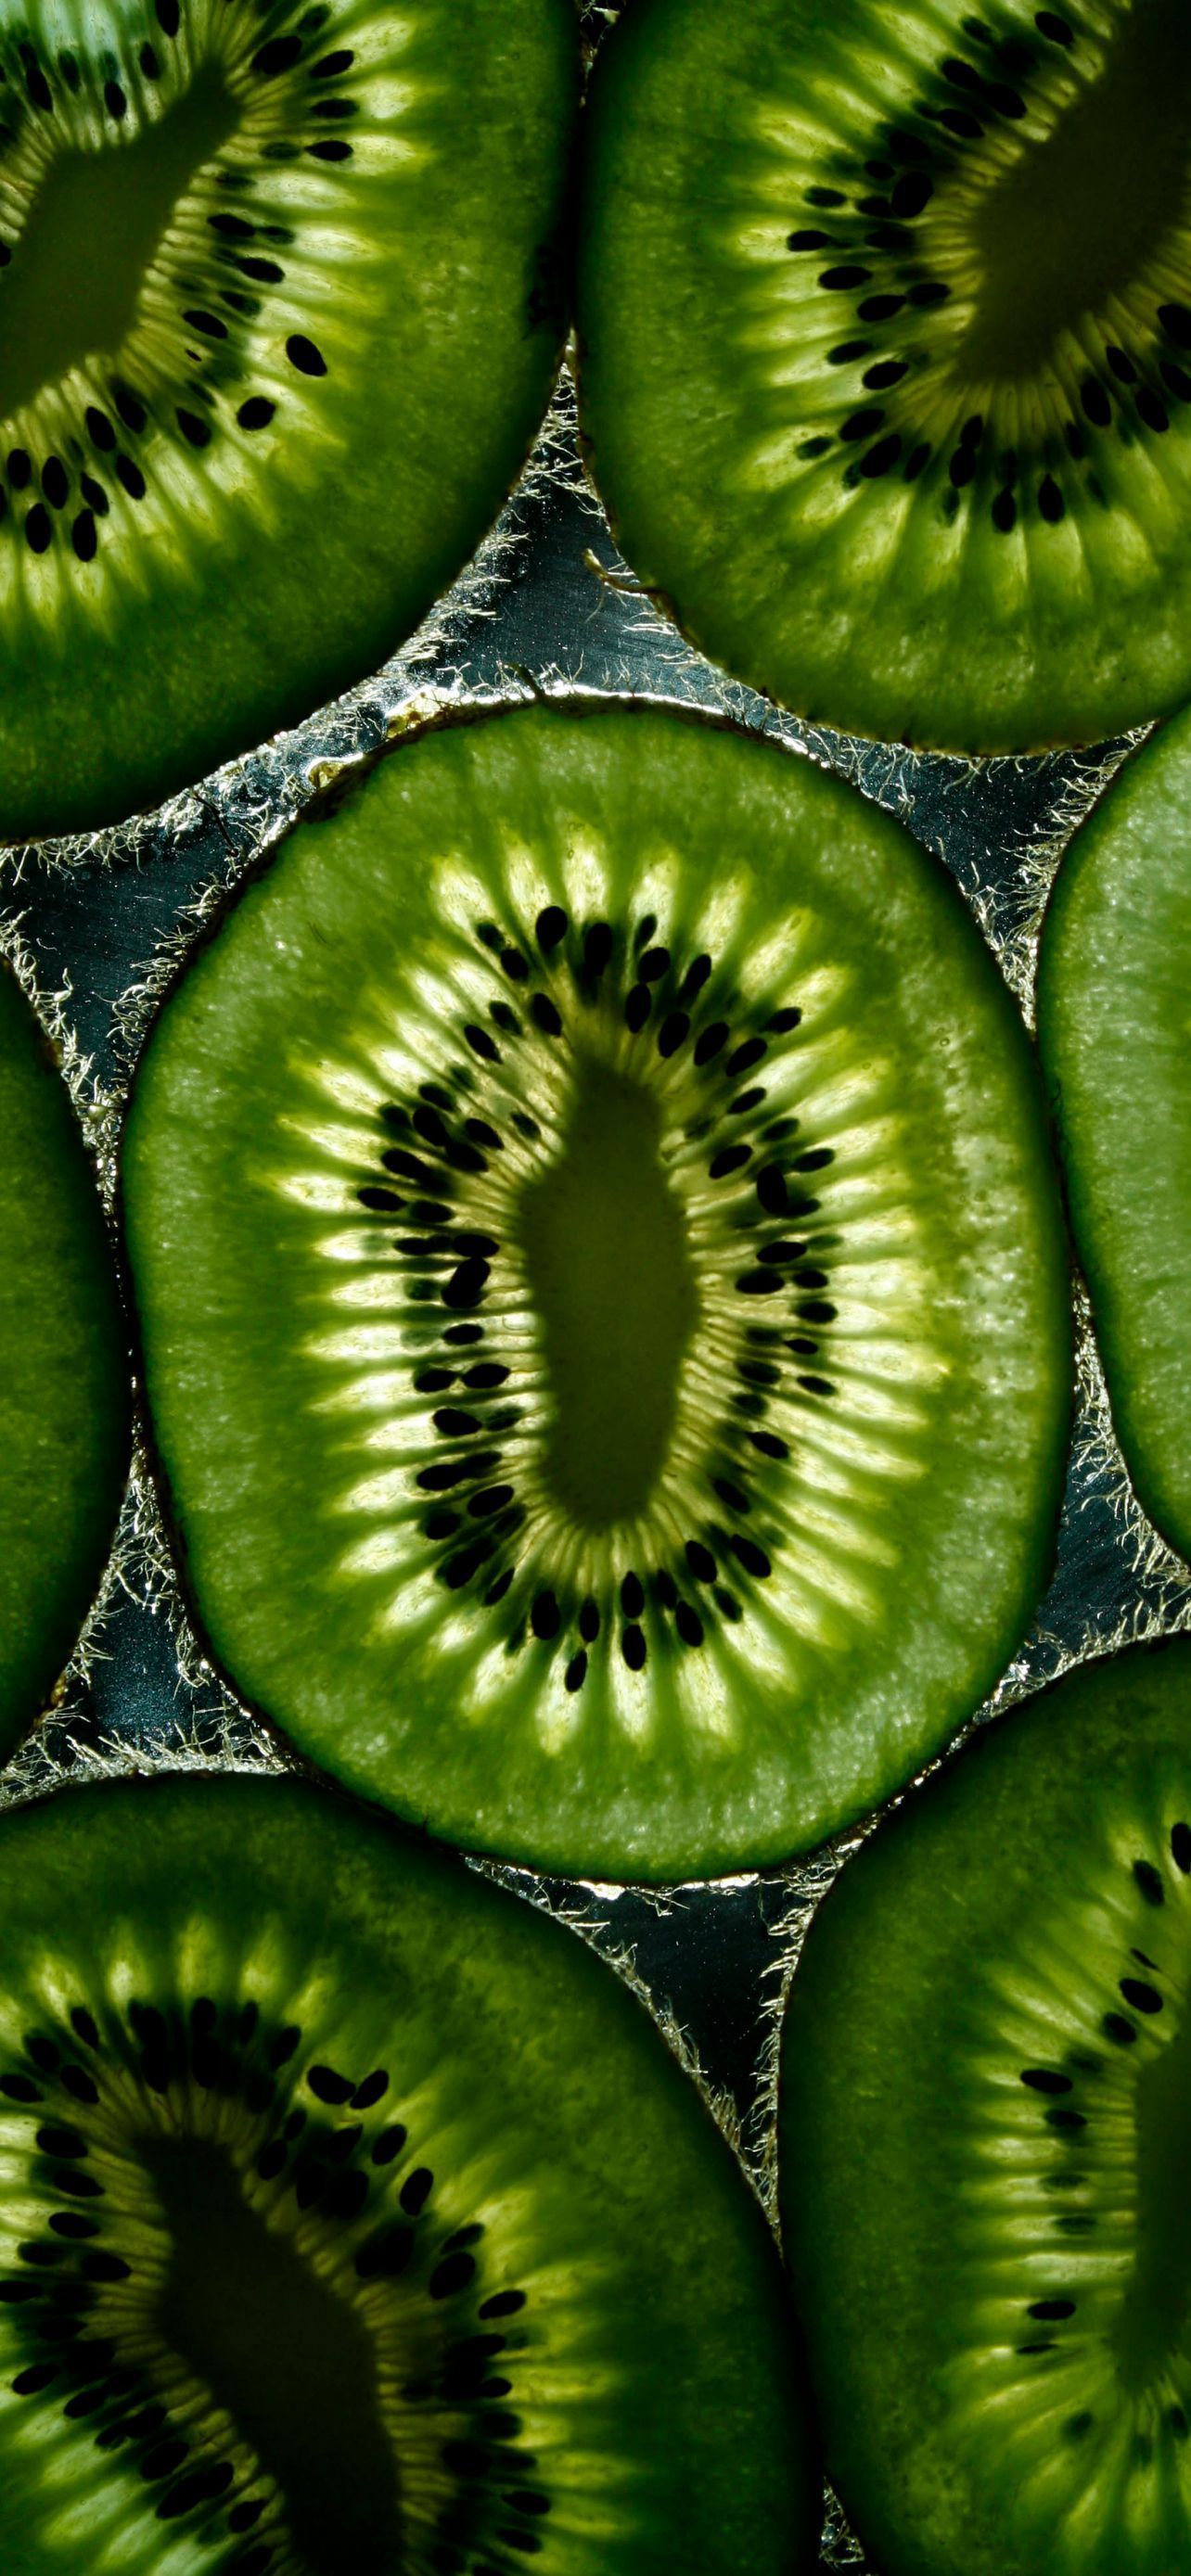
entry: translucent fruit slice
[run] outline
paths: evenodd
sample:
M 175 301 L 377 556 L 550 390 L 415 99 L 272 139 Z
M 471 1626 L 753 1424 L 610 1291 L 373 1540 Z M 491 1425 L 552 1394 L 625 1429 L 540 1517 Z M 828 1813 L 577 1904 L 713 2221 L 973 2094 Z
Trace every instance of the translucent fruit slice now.
M 53 1048 L 10 969 L 0 963 L 0 1493 L 0 1759 L 43 1707 L 76 1641 L 110 1543 L 127 1462 L 128 1373 L 109 1245 L 94 1178 Z
M 1073 1232 L 1091 1293 L 1116 1428 L 1141 1500 L 1164 1536 L 1191 1556 L 1191 957 L 1191 718 L 1183 717 L 1131 758 L 1074 840 L 1059 871 L 1044 928 L 1039 967 L 1039 1035 L 1065 1167 Z
M 577 43 L 570 0 L 263 0 L 71 0 L 36 20 L 4 0 L 0 35 L 0 839 L 93 827 L 155 802 L 372 671 L 409 633 L 474 550 L 512 483 L 545 406 L 564 322 L 558 257 L 577 88 Z
M 1185 0 L 1076 0 L 1052 9 L 1012 0 L 973 13 L 965 1 L 639 0 L 617 27 L 595 72 L 588 129 L 578 303 L 583 417 L 593 470 L 628 559 L 699 645 L 747 680 L 814 719 L 880 737 L 985 753 L 1091 740 L 1177 706 L 1191 694 L 1191 72 Z
M 427 731 L 287 842 L 167 999 L 136 1082 L 123 1153 L 126 1212 L 154 1430 L 198 1617 L 235 1683 L 325 1765 L 455 1839 L 577 1873 L 665 1878 L 781 1856 L 884 1797 L 971 1711 L 1016 1646 L 1046 1574 L 1064 1450 L 1070 1366 L 1062 1222 L 1023 1028 L 951 879 L 900 828 L 804 758 L 668 711 L 586 702 Z
M 1191 2563 L 1191 2244 L 1186 2183 L 1191 2114 L 1191 1650 L 1182 1642 L 1087 1665 L 985 1732 L 884 1824 L 844 1871 L 814 1923 L 791 1987 L 782 2047 L 780 2113 L 784 2237 L 805 2316 L 831 2475 L 882 2576 L 1169 2576 Z
M 199 2576 L 518 2576 L 538 2559 L 557 2576 L 810 2575 L 817 2500 L 776 2250 L 753 2191 L 642 2005 L 574 1934 L 375 1816 L 291 1781 L 194 1776 L 83 1788 L 6 1817 L 0 1831 L 0 2432 L 7 2566 L 26 2576 Z

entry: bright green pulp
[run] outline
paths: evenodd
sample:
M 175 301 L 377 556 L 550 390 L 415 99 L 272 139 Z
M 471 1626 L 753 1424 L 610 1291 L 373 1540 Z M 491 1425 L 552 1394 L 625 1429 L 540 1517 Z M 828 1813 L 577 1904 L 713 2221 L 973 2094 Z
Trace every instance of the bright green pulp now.
M 1063 1157 L 1076 1248 L 1089 1285 L 1115 1423 L 1140 1500 L 1166 1538 L 1186 1556 L 1191 1552 L 1191 1002 L 1191 721 L 1183 716 L 1130 759 L 1074 840 L 1059 870 L 1045 923 L 1039 962 L 1039 1040 Z
M 474 550 L 516 475 L 546 402 L 563 325 L 559 247 L 578 77 L 570 0 L 417 0 L 394 14 L 363 0 L 270 0 L 265 12 L 237 1 L 173 0 L 74 0 L 68 9 L 0 18 L 0 167 L 7 185 L 0 236 L 0 839 L 92 828 L 159 800 L 372 671 L 403 641 Z
M 1063 1237 L 1031 1060 L 1016 1013 L 948 876 L 890 820 L 804 759 L 653 707 L 530 708 L 409 739 L 327 818 L 296 831 L 166 1001 L 137 1078 L 124 1145 L 124 1199 L 154 1434 L 198 1616 L 234 1682 L 324 1765 L 456 1840 L 585 1875 L 665 1879 L 782 1857 L 883 1798 L 968 1715 L 1013 1652 L 1045 1579 L 1062 1470 L 1070 1368 Z
M 539 2555 L 558 2576 L 696 2576 L 810 2576 L 817 2497 L 778 2265 L 770 2232 L 734 2158 L 644 2009 L 583 1942 L 526 1904 L 370 1814 L 292 1781 L 211 1775 L 84 1787 L 6 1816 L 0 1829 L 0 2438 L 7 2576 L 345 2576 L 439 2576 L 448 2558 L 513 2576 Z
M 1191 2121 L 1191 1650 L 1183 1641 L 1080 1667 L 1040 1699 L 991 1726 L 893 1816 L 846 1867 L 812 1927 L 788 1996 L 779 2099 L 783 2224 L 833 2482 L 874 2563 L 894 2576 L 1171 2576 L 1191 2555 L 1191 2248 L 1186 2177 Z
M 50 1043 L 8 968 L 0 965 L 0 1350 L 0 1754 L 5 1754 L 46 1701 L 74 1645 L 110 1543 L 128 1456 L 128 1392 L 122 1328 L 103 1214 L 75 1116 Z

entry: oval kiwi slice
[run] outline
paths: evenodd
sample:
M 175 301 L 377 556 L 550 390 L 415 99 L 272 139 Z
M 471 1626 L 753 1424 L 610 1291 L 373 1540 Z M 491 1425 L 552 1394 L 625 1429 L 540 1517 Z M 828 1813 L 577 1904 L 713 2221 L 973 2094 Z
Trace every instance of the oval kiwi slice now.
M 544 705 L 409 740 L 325 819 L 300 826 L 187 970 L 162 1012 L 136 1083 L 123 1153 L 126 1212 L 154 1427 L 199 1618 L 235 1683 L 327 1766 L 456 1839 L 584 1875 L 668 1877 L 780 1856 L 884 1796 L 971 1711 L 1018 1641 L 1046 1572 L 1067 1423 L 1069 1357 L 1062 1230 L 1033 1069 L 1018 1016 L 950 879 L 899 827 L 804 758 L 668 711 L 589 702 L 585 711 Z
M 537 2558 L 558 2576 L 795 2575 L 814 2564 L 815 2491 L 775 2245 L 738 2165 L 644 2009 L 584 1944 L 529 1906 L 369 1814 L 290 1781 L 187 1777 L 70 1790 L 0 1827 L 0 2421 L 6 2566 L 36 2576 L 210 2568 L 216 2576 L 517 2576 Z
M 804 2308 L 831 2475 L 884 2576 L 1169 2576 L 1191 2563 L 1191 2254 L 1187 2186 L 1191 2080 L 1187 1998 L 1191 1951 L 1191 1650 L 1182 1642 L 1089 1665 L 985 1732 L 886 1823 L 844 1871 L 815 1921 L 790 1991 L 780 2065 L 784 2235 Z
M 568 0 L 317 0 L 67 0 L 44 20 L 7 6 L 0 31 L 0 838 L 90 828 L 156 801 L 373 670 L 415 625 L 479 542 L 513 479 L 545 404 L 563 327 L 557 252 L 577 85 L 575 20 Z
M 128 1452 L 128 1371 L 106 1225 L 81 1134 L 53 1047 L 10 968 L 0 960 L 0 1504 L 0 1759 L 44 1704 L 76 1641 L 113 1534 Z
M 592 465 L 627 557 L 697 642 L 740 675 L 814 719 L 877 736 L 987 753 L 1094 739 L 1179 705 L 1191 692 L 1191 67 L 1185 0 L 1081 0 L 1041 10 L 1030 0 L 922 0 L 892 10 L 883 0 L 636 0 L 609 41 L 592 84 L 579 288 L 583 416 Z
M 1038 981 L 1039 1038 L 1059 1135 L 1077 1250 L 1089 1284 L 1116 1428 L 1140 1498 L 1164 1537 L 1191 1556 L 1191 1067 L 1188 1056 L 1191 980 L 1191 718 L 1183 717 L 1131 758 L 1074 839 L 1059 871 L 1043 930 Z

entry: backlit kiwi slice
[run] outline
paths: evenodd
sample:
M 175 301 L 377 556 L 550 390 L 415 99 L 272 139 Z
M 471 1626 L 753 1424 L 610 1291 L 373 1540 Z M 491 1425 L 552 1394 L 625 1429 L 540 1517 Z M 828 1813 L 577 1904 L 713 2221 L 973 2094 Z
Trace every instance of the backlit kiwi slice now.
M 409 632 L 476 546 L 514 476 L 545 404 L 562 329 L 557 247 L 576 88 L 576 34 L 570 0 L 263 0 L 71 0 L 34 16 L 7 1 L 0 13 L 0 837 L 92 827 L 159 799 L 373 669 Z
M 1089 1284 L 1116 1426 L 1139 1496 L 1165 1537 L 1191 1556 L 1191 954 L 1191 717 L 1169 726 L 1127 764 L 1071 845 L 1056 880 L 1041 943 L 1038 997 L 1039 1036 L 1065 1163 L 1070 1209 L 1079 1254 Z
M 290 1781 L 189 1777 L 78 1789 L 7 1817 L 0 1832 L 0 2428 L 6 2569 L 23 2576 L 348 2576 L 521 2576 L 531 2562 L 562 2576 L 797 2575 L 813 2564 L 814 2486 L 774 2244 L 737 2164 L 639 2003 L 581 1942 L 527 1905 L 367 1814 Z
M 793 1980 L 783 2040 L 780 2105 L 785 2236 L 806 2319 L 831 2475 L 884 2576 L 1169 2576 L 1191 2564 L 1191 2241 L 1186 2173 L 1191 2123 L 1191 1649 L 1179 1643 L 1090 1665 L 988 1731 L 879 1829 L 826 1899 Z
M 946 871 L 853 790 L 786 750 L 660 709 L 586 702 L 427 730 L 286 843 L 183 975 L 161 1013 L 135 1086 L 124 1148 L 124 1191 L 150 1407 L 190 1589 L 213 1650 L 240 1687 L 322 1763 L 460 1841 L 595 1876 L 678 1877 L 783 1854 L 886 1795 L 972 1709 L 1015 1647 L 1045 1577 L 1064 1445 L 1070 1371 L 1062 1232 L 1025 1035 Z
M 579 296 L 583 413 L 594 471 L 629 560 L 699 644 L 745 678 L 815 719 L 882 737 L 983 752 L 1090 740 L 1176 706 L 1191 693 L 1191 57 L 1185 0 L 992 0 L 973 9 L 963 0 L 635 0 L 598 63 L 591 104 Z
M 49 1039 L 8 966 L 0 965 L 0 1758 L 44 1704 L 76 1641 L 110 1542 L 128 1459 L 128 1374 L 105 1222 L 76 1118 Z

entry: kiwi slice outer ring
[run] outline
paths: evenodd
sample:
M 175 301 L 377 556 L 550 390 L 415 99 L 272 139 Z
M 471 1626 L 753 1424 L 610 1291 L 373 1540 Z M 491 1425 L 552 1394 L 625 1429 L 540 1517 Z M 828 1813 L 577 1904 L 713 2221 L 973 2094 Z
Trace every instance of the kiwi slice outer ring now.
M 1087 1661 L 988 1722 L 889 1813 L 845 1864 L 816 1913 L 787 1990 L 778 2067 L 779 2190 L 783 2235 L 832 2485 L 881 2576 L 1153 2576 L 1185 2560 L 1191 2516 L 1186 2483 L 1143 2491 L 1152 2450 L 1104 2417 L 1104 2391 L 1120 2395 L 1114 2342 L 1127 2301 L 1142 2194 L 1132 2078 L 1151 2083 L 1158 2057 L 1172 2066 L 1165 2190 L 1182 2192 L 1171 2163 L 1182 2125 L 1187 1882 L 1191 1869 L 1191 1645 L 1172 1637 Z M 1182 2225 L 1147 2205 L 1149 2278 L 1183 2280 Z M 1097 2484 L 1130 2474 L 1141 2482 L 1137 2506 L 1108 2528 L 1095 2520 Z M 1191 2417 L 1175 2402 L 1161 2430 L 1179 2462 Z M 1048 2477 L 1065 2471 L 1069 2525 L 1049 2516 Z M 1175 2496 L 1173 2528 L 1148 2512 L 1156 2493 Z M 1163 2160 L 1157 2109 L 1150 2109 L 1150 2173 Z M 1097 2373 L 1099 2407 L 1081 2404 L 1080 2370 Z M 1177 2384 L 1191 2380 L 1185 2343 Z
M 932 141 L 935 183 L 968 148 L 963 118 L 993 42 L 1067 65 L 1074 19 L 1083 35 L 1115 32 L 1119 17 L 1074 5 L 1067 13 L 1001 5 L 987 23 L 957 0 L 889 22 L 880 0 L 853 0 L 824 19 L 814 0 L 638 0 L 610 30 L 592 76 L 584 127 L 576 313 L 580 433 L 593 482 L 623 554 L 660 611 L 699 652 L 808 723 L 956 755 L 1014 755 L 1089 744 L 1177 710 L 1191 689 L 1191 303 L 1164 303 L 1147 276 L 1141 362 L 1109 344 L 1082 385 L 1066 382 L 1082 319 L 1076 312 L 1064 348 L 1063 401 L 1037 456 L 1000 455 L 981 406 L 998 386 L 983 379 L 931 446 L 891 433 L 881 385 L 913 364 L 892 353 L 902 307 L 934 301 L 930 273 L 883 274 L 911 237 L 884 243 L 891 183 L 914 182 Z M 784 559 L 774 525 L 801 476 L 841 477 L 861 520 L 822 523 L 814 496 Z M 780 288 L 781 253 L 821 271 L 820 312 L 787 333 Z M 1139 614 L 1134 574 L 1115 582 L 1113 503 L 1124 523 L 1123 547 L 1163 552 Z M 969 120 L 977 154 L 989 136 L 999 156 L 1026 128 L 1017 103 Z M 870 496 L 934 505 L 866 544 Z M 1145 484 L 1117 495 L 1122 456 L 1154 449 L 1155 543 Z M 869 153 L 835 124 L 840 91 L 865 100 Z M 786 95 L 781 74 L 797 45 L 810 61 L 802 94 Z M 823 417 L 799 414 L 804 379 L 820 372 Z M 665 445 L 676 413 L 691 424 L 684 454 Z M 927 25 L 937 60 L 917 61 L 915 18 Z M 846 220 L 859 238 L 831 247 L 830 226 Z M 964 523 L 975 480 L 988 516 Z M 718 374 L 702 360 L 718 333 L 725 354 Z M 724 339 L 724 314 L 742 323 L 735 348 Z
M 136 2215 L 125 2250 L 136 2274 L 151 2211 L 111 2160 L 149 2142 L 197 2134 L 223 2147 L 248 2203 L 316 2243 L 344 2295 L 390 2277 L 369 2251 L 409 2232 L 401 2213 L 426 2207 L 430 2239 L 405 2279 L 441 2339 L 454 2329 L 446 2270 L 482 2274 L 499 2314 L 517 2304 L 531 2331 L 504 2407 L 522 2405 L 543 2446 L 515 2483 L 556 2486 L 548 2564 L 593 2573 L 612 2563 L 627 2576 L 667 2576 L 677 2562 L 703 2575 L 809 2576 L 818 2524 L 817 2465 L 772 2231 L 734 2156 L 647 2009 L 580 1935 L 385 1817 L 293 1778 L 166 1774 L 59 1789 L 4 1816 L 0 2125 L 6 2136 L 0 2265 L 23 2304 L 0 2301 L 0 2446 L 5 2460 L 5 2562 L 28 2576 L 91 2566 L 96 2531 L 116 2509 L 101 2461 L 121 2476 L 130 2565 L 150 2571 L 178 2525 L 153 2513 L 179 2463 L 131 2458 L 92 2437 L 121 2411 L 115 2384 L 106 2414 L 61 2401 L 86 2374 L 67 2351 L 12 2393 L 28 2299 L 47 2276 L 13 2265 L 13 2242 L 56 2205 L 70 2234 L 43 2240 L 44 2259 L 82 2264 L 83 2300 L 123 2300 L 122 2205 Z M 331 2134 L 328 2191 L 285 2212 L 311 2126 L 348 2121 L 339 2145 L 370 2179 L 363 2211 L 341 2191 L 348 2167 Z M 462 2480 L 501 2474 L 463 2461 L 424 2459 L 415 2506 L 420 2518 Z M 94 2510 L 72 2551 L 61 2531 L 63 2479 L 73 2458 Z M 284 2107 L 279 2083 L 306 2105 L 304 2139 L 250 2161 Z M 219 2052 L 250 2045 L 260 2100 L 230 2101 Z M 462 2212 L 481 2248 L 425 2279 Z M 89 2129 L 107 2188 L 85 2201 L 87 2140 L 58 2132 L 64 2110 L 74 2129 Z M 400 2392 L 412 2405 L 467 2412 L 445 2383 Z M 211 2479 L 207 2521 L 245 2489 L 242 2461 L 234 2488 Z M 491 2418 L 493 2441 L 527 2442 L 522 2414 Z M 509 2575 L 522 2561 L 498 2535 L 481 2553 Z M 500 2267 L 511 2261 L 529 2271 L 515 2303 Z M 238 2569 L 245 2551 L 225 2539 L 215 2565 Z M 201 2434 L 182 2481 L 214 2457 Z M 523 2521 L 517 2552 L 541 2546 Z M 422 2139 L 435 2166 L 412 2172 Z
M 480 1807 L 471 1774 L 484 1751 L 484 1736 L 474 1737 L 466 1780 L 445 1789 L 419 1765 L 416 1781 L 401 1777 L 396 1763 L 355 1756 L 333 1728 L 311 1722 L 258 1653 L 247 1660 L 208 1581 L 213 1524 L 203 1531 L 203 1569 L 195 1571 L 196 1528 L 175 1449 L 179 1415 L 171 1398 L 168 1432 L 162 1426 L 170 1369 L 153 1351 L 153 1284 L 158 1224 L 144 1180 L 157 1112 L 146 1099 L 162 1082 L 163 1038 L 174 1044 L 171 1004 L 182 994 L 193 960 L 210 951 L 246 892 L 257 893 L 279 850 L 299 832 L 326 824 L 391 755 L 394 777 L 434 739 L 505 727 L 594 730 L 607 718 L 630 719 L 643 740 L 649 725 L 682 726 L 695 739 L 724 740 L 760 764 L 794 756 L 748 734 L 733 720 L 661 701 L 584 696 L 507 706 L 449 707 L 335 779 L 257 860 L 208 920 L 164 993 L 140 1059 L 129 1100 L 120 1173 L 122 1232 L 138 1335 L 139 1381 L 146 1391 L 148 1445 L 188 1609 L 206 1651 L 242 1703 L 286 1736 L 304 1756 L 365 1796 L 378 1796 L 457 1844 L 559 1873 L 648 1885 L 778 1862 L 871 1809 L 967 1718 L 1003 1670 L 1044 1587 L 1058 1524 L 1071 1402 L 1071 1343 L 1064 1233 L 1035 1096 L 1035 1076 L 1019 1017 L 947 872 L 876 808 L 824 770 L 790 766 L 791 785 L 839 807 L 840 828 L 866 813 L 882 841 L 893 837 L 921 875 L 932 931 L 956 944 L 1000 1021 L 1007 1040 L 1006 1077 L 1014 1100 L 1004 1117 L 1022 1142 L 1031 1175 L 1031 1217 L 1013 1251 L 1013 1265 L 1037 1263 L 1037 1395 L 1028 1422 L 1033 1500 L 1014 1544 L 1014 1573 L 1002 1568 L 994 1633 L 982 1634 L 978 1665 L 941 1713 L 898 1732 L 896 1753 L 884 1746 L 826 1788 L 796 1789 L 793 1804 L 759 1818 L 757 1794 L 745 1792 L 746 1822 L 708 1820 L 708 1794 L 677 1828 L 666 1811 L 664 1771 L 646 1789 L 631 1771 L 619 1782 L 608 1827 L 594 1821 L 590 1794 L 575 1817 L 545 1828 L 526 1811 L 511 1823 L 507 1790 L 492 1782 Z M 174 1225 L 169 1189 L 159 1211 L 161 1229 Z M 421 1677 L 418 1696 L 428 1706 L 430 1681 Z
M 112 1540 L 129 1456 L 131 1396 L 126 1339 L 110 1239 L 94 1173 L 54 1045 L 10 967 L 0 958 L 0 1342 L 4 1354 L 0 1404 L 0 1752 L 8 1754 L 25 1726 L 43 1707 L 76 1642 Z
M 1088 1285 L 1114 1424 L 1138 1498 L 1162 1536 L 1185 1557 L 1191 1556 L 1191 1378 L 1187 1364 L 1187 1315 L 1191 1292 L 1191 1086 L 1185 1071 L 1186 988 L 1191 962 L 1191 714 L 1186 712 L 1131 750 L 1069 842 L 1054 882 L 1042 927 L 1037 980 L 1038 1043 L 1056 1131 L 1076 1252 Z
M 238 92 L 270 114 L 291 90 L 298 139 L 266 144 L 246 170 L 230 143 L 203 161 L 178 200 L 194 240 L 173 267 L 160 245 L 149 272 L 177 339 L 178 378 L 135 357 L 137 332 L 106 361 L 75 368 L 16 414 L 0 501 L 0 563 L 18 600 L 0 638 L 0 843 L 93 831 L 145 811 L 365 679 L 408 638 L 461 572 L 494 521 L 524 463 L 548 403 L 563 339 L 571 155 L 578 107 L 579 53 L 571 0 L 428 0 L 360 22 L 364 0 L 307 12 L 288 0 L 261 46 L 255 13 L 235 17 Z M 22 56 L 4 94 L 41 92 L 47 112 L 31 116 L 38 151 L 74 106 L 87 13 L 70 9 L 78 50 Z M 112 34 L 127 56 L 189 57 L 191 31 L 178 0 L 115 0 Z M 95 103 L 104 152 L 125 148 L 132 113 L 117 81 L 118 110 Z M 197 316 L 175 311 L 198 256 L 219 263 Z M 85 561 L 70 542 L 80 463 L 90 538 Z M 353 238 L 354 190 L 380 240 Z M 202 38 L 214 26 L 222 13 L 190 0 Z M 351 129 L 310 120 L 366 107 Z M 52 416 L 27 448 L 14 443 L 43 411 Z M 63 81 L 64 116 L 54 116 L 54 83 Z

